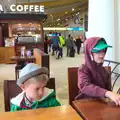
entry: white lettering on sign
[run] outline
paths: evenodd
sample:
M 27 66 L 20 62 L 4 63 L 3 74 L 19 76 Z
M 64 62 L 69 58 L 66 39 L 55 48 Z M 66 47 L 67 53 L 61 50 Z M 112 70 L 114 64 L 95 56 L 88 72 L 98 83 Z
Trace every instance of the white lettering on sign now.
M 35 12 L 39 12 L 39 6 L 35 5 Z
M 26 12 L 28 9 L 28 5 L 24 5 L 24 11 Z
M 24 9 L 22 5 L 19 5 L 16 7 L 17 11 L 22 12 L 23 10 Z
M 17 28 L 17 31 L 21 31 L 28 30 L 32 31 L 39 30 L 39 28 L 36 28 L 32 27 L 30 28 Z
M 26 12 L 27 11 L 32 12 L 30 11 L 35 12 L 39 12 L 43 13 L 44 11 L 44 6 L 42 4 L 41 6 L 37 5 L 14 5 L 14 4 L 10 6 L 10 10 L 14 12 L 16 11 L 17 13 L 17 11 L 20 12 L 25 11 Z
M 10 6 L 10 10 L 14 12 L 17 11 L 15 9 L 15 5 L 14 4 Z
M 40 6 L 40 11 L 43 12 L 44 12 L 44 6 Z
M 3 11 L 3 8 L 1 4 L 0 5 L 0 11 Z
M 30 12 L 33 11 L 33 5 L 29 5 L 31 6 L 29 8 Z

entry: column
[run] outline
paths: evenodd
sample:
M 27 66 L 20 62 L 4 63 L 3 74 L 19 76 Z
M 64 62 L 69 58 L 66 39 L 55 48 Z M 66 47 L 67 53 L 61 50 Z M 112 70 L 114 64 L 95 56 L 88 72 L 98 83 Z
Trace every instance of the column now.
M 115 60 L 115 41 L 114 43 L 115 39 L 115 18 L 114 14 L 115 8 L 114 9 L 115 5 L 114 0 L 89 0 L 89 4 L 88 17 L 88 37 L 98 36 L 100 37 L 104 37 L 106 40 L 108 44 L 113 46 L 113 48 L 109 48 L 106 54 L 105 60 L 106 59 L 111 60 Z
M 116 34 L 118 35 L 118 39 L 117 37 L 118 40 L 118 43 L 115 44 L 117 44 L 116 53 L 117 51 L 116 55 L 117 54 L 116 56 L 118 56 L 118 60 L 120 63 L 120 51 L 119 53 L 120 49 L 120 0 L 117 0 L 117 5 L 116 9 L 118 10 L 116 10 L 118 14 L 117 19 L 117 21 L 115 21 L 119 24 L 116 24 L 116 27 L 119 29 L 115 30 L 118 32 Z M 119 67 L 119 71 L 120 71 L 120 65 Z M 120 72 L 119 72 L 119 73 L 120 73 Z

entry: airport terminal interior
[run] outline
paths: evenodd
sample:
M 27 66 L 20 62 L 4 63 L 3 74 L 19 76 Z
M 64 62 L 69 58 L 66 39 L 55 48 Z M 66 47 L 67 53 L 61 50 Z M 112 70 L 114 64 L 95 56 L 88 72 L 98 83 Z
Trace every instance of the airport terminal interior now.
M 23 117 L 20 117 L 20 115 L 25 115 L 25 119 L 43 119 L 48 120 L 50 115 L 50 120 L 63 120 L 67 119 L 72 120 L 118 120 L 120 119 L 120 115 L 117 115 L 120 111 L 119 107 L 114 107 L 117 102 L 120 106 L 120 99 L 119 95 L 120 91 L 120 55 L 118 54 L 120 42 L 120 37 L 119 33 L 120 29 L 120 0 L 52 0 L 0 0 L 0 119 L 17 119 L 23 120 Z M 24 112 L 18 113 L 10 112 L 11 102 L 10 102 L 12 98 L 17 96 L 20 90 L 16 84 L 17 80 L 21 80 L 23 76 L 21 77 L 21 72 L 29 63 L 34 63 L 41 67 L 46 67 L 48 70 L 48 74 L 49 78 L 55 78 L 54 82 L 55 86 L 54 86 L 51 81 L 50 85 L 55 87 L 56 99 L 62 105 L 55 108 L 49 109 L 45 108 L 46 112 L 42 113 L 43 111 L 38 109 L 36 112 L 32 111 L 33 115 L 29 116 L 29 112 Z M 86 54 L 92 58 L 90 59 L 94 59 L 92 55 L 95 55 L 91 52 L 87 53 L 85 46 L 92 50 L 98 45 L 97 41 L 91 49 L 93 43 L 88 42 L 91 37 L 95 37 L 95 42 L 99 36 L 99 40 L 105 40 L 104 44 L 111 45 L 106 47 L 102 50 L 107 50 L 105 57 L 102 63 L 107 72 L 109 73 L 112 87 L 111 88 L 112 91 L 111 94 L 115 93 L 112 98 L 107 96 L 107 92 L 103 94 L 105 94 L 105 98 L 99 98 L 99 92 L 97 96 L 97 91 L 99 89 L 98 85 L 95 89 L 94 82 L 88 83 L 81 82 L 81 86 L 85 84 L 87 88 L 82 88 L 78 88 L 79 69 L 85 64 L 90 65 L 85 61 L 89 58 L 86 58 Z M 90 97 L 88 94 L 90 90 L 93 95 L 90 99 L 77 100 L 76 97 L 79 93 L 79 95 L 83 92 Z M 25 98 L 24 102 L 28 99 L 24 93 Z M 99 49 L 95 54 L 101 53 Z M 91 112 L 90 108 L 94 108 L 93 112 Z M 108 114 L 109 112 L 113 113 L 109 116 Z M 93 92 L 90 88 L 94 87 Z M 89 88 L 89 83 L 92 87 Z M 88 89 L 88 92 L 84 91 Z M 94 99 L 95 95 L 96 93 L 96 98 Z M 87 46 L 88 43 L 91 44 Z M 22 103 L 21 100 L 20 107 Z M 86 71 L 83 72 L 86 74 Z M 29 104 L 32 105 L 32 102 Z M 94 50 L 98 50 L 97 48 Z M 117 99 L 115 102 L 115 98 Z M 26 102 L 30 102 L 29 100 Z

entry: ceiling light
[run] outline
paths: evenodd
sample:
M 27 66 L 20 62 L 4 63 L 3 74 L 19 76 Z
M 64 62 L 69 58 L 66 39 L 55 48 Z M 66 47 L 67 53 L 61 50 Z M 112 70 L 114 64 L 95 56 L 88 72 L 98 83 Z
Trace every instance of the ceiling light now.
M 76 9 L 72 8 L 72 12 L 73 11 Z
M 66 14 L 68 13 L 66 12 L 65 12 Z
M 79 12 L 76 14 L 80 14 L 80 12 Z

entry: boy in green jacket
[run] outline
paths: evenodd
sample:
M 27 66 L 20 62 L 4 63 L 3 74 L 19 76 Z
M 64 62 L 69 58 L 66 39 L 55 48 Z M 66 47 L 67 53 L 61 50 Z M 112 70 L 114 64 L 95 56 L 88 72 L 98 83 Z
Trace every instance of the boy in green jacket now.
M 12 99 L 11 100 L 11 105 L 12 103 L 11 110 L 11 111 L 15 111 L 31 109 L 42 108 L 58 106 L 60 106 L 60 103 L 56 100 L 55 95 L 55 93 L 53 89 L 50 89 L 45 87 L 49 79 L 48 76 L 48 69 L 44 67 L 41 67 L 36 64 L 32 63 L 29 63 L 22 69 L 20 73 L 20 77 L 17 81 L 17 85 L 23 90 L 23 92 L 19 94 L 19 95 Z

